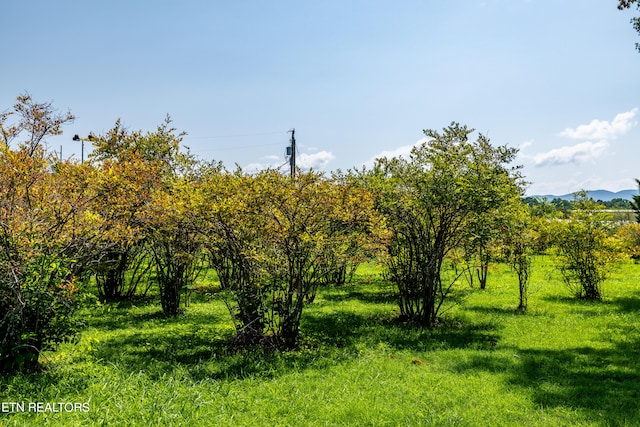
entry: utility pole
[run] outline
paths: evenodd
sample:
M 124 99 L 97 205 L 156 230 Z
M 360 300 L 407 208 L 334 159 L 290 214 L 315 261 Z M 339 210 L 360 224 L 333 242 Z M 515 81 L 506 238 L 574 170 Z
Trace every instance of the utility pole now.
M 295 132 L 295 128 L 293 128 L 288 132 L 291 132 L 291 144 L 290 151 L 291 149 L 290 159 L 291 177 L 293 178 L 295 177 L 296 159 L 296 149 Z

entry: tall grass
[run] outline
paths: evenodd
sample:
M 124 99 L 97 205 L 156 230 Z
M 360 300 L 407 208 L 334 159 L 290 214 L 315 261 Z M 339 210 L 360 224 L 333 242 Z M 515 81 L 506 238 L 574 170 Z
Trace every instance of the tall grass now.
M 570 425 L 581 426 L 640 425 L 640 296 L 638 290 L 640 266 L 624 263 L 605 285 L 605 302 L 587 302 L 574 299 L 554 270 L 552 259 L 541 257 L 534 262 L 528 313 L 518 311 L 518 282 L 507 268 L 499 264 L 490 272 L 487 291 L 473 290 L 463 283 L 455 290 L 441 326 L 430 331 L 399 323 L 393 287 L 382 280 L 376 267 L 366 264 L 357 271 L 353 284 L 323 288 L 302 318 L 302 345 L 296 351 L 266 354 L 261 352 L 227 353 L 226 341 L 235 333 L 225 305 L 215 296 L 215 288 L 201 281 L 195 289 L 185 316 L 167 319 L 153 301 L 87 307 L 82 313 L 88 325 L 77 344 L 64 345 L 58 352 L 48 354 L 44 373 L 0 378 L 0 402 L 90 402 L 89 412 L 0 413 L 0 425 L 108 425 L 181 426 L 344 425 L 363 426 L 430 425 L 447 426 Z

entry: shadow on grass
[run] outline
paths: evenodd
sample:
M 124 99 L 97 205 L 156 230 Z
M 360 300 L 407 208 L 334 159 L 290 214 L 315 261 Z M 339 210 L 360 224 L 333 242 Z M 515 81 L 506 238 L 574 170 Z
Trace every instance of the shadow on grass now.
M 122 370 L 136 372 L 142 370 L 147 371 L 152 377 L 171 371 L 179 366 L 184 367 L 194 366 L 206 361 L 214 359 L 224 352 L 226 348 L 227 337 L 214 330 L 203 330 L 191 325 L 183 326 L 176 325 L 167 328 L 166 333 L 160 333 L 156 330 L 143 331 L 132 333 L 121 333 L 109 339 L 96 344 L 89 354 L 95 359 L 117 364 Z
M 132 327 L 141 327 L 150 322 L 157 322 L 170 324 L 196 321 L 209 323 L 216 322 L 221 320 L 221 316 L 216 314 L 209 314 L 195 313 L 190 308 L 186 308 L 184 314 L 176 316 L 168 316 L 162 310 L 158 302 L 152 300 L 147 299 L 130 302 L 124 302 L 108 303 L 103 305 L 98 308 L 90 308 L 85 310 L 84 314 L 81 314 L 87 326 L 102 330 L 113 330 L 124 329 Z M 190 320 L 193 316 L 197 319 Z
M 622 342 L 618 342 L 608 348 L 578 347 L 558 350 L 544 349 L 513 349 L 507 352 L 493 353 L 486 352 L 473 354 L 457 366 L 458 371 L 478 370 L 493 373 L 506 373 L 509 385 L 526 389 L 533 402 L 541 408 L 569 408 L 584 411 L 588 418 L 606 425 L 640 425 L 640 366 L 637 362 L 640 357 L 640 340 L 635 332 L 635 338 Z
M 544 296 L 544 300 L 565 305 L 571 307 L 571 311 L 580 313 L 583 315 L 600 316 L 604 310 L 616 310 L 627 313 L 635 313 L 640 312 L 640 297 L 621 297 L 609 299 L 605 298 L 603 301 L 593 300 L 588 300 L 575 297 L 563 296 L 550 296 Z
M 323 291 L 322 298 L 329 302 L 340 302 L 352 300 L 357 300 L 364 303 L 380 304 L 395 303 L 397 302 L 396 292 L 394 288 L 385 284 L 381 284 L 373 288 L 369 286 L 365 287 L 356 285 L 347 285 L 337 286 Z
M 490 349 L 500 340 L 496 324 L 488 322 L 472 324 L 454 319 L 447 319 L 441 325 L 430 329 L 399 321 L 394 317 L 375 314 L 361 314 L 345 312 L 330 314 L 310 314 L 305 316 L 303 325 L 306 337 L 324 346 L 335 346 L 339 348 L 354 348 L 363 344 L 370 347 L 374 347 L 380 343 L 384 343 L 391 347 L 399 350 L 408 349 L 419 351 L 426 351 L 438 349 L 457 348 Z
M 544 407 L 566 407 L 581 408 L 591 413 L 593 420 L 605 416 L 607 425 L 640 425 L 640 414 L 638 410 L 638 404 L 640 396 L 640 374 L 637 363 L 639 354 L 637 349 L 640 343 L 633 344 L 621 343 L 610 349 L 577 348 L 562 350 L 528 350 L 521 353 L 522 364 L 513 371 L 511 383 L 532 389 L 532 398 L 538 404 Z
M 58 370 L 51 370 L 45 367 L 43 371 L 32 373 L 18 373 L 0 376 L 0 401 L 5 402 L 15 402 L 30 401 L 49 402 L 54 401 L 59 397 L 61 387 L 71 395 L 82 395 L 86 389 L 90 387 L 93 380 L 91 376 L 85 375 L 77 371 L 67 372 L 62 372 Z M 1 416 L 7 414 L 0 414 L 0 425 L 3 425 Z
M 246 378 L 251 376 L 270 377 L 308 368 L 320 369 L 358 357 L 362 348 L 374 348 L 381 343 L 399 350 L 407 349 L 418 351 L 440 350 L 453 348 L 492 349 L 500 339 L 496 324 L 491 322 L 475 323 L 465 320 L 450 319 L 432 330 L 400 322 L 388 309 L 389 302 L 396 302 L 390 286 L 369 285 L 325 288 L 320 295 L 324 301 L 359 301 L 367 304 L 345 305 L 329 313 L 310 308 L 304 312 L 301 327 L 301 346 L 295 351 L 271 353 L 252 348 L 235 354 L 228 354 L 228 343 L 235 332 L 225 308 L 210 306 L 200 311 L 189 308 L 184 316 L 166 317 L 153 301 L 137 301 L 132 304 L 104 306 L 97 310 L 87 312 L 87 323 L 91 327 L 108 334 L 98 333 L 93 336 L 94 340 L 83 345 L 74 357 L 77 361 L 101 364 L 110 364 L 125 372 L 132 373 L 143 371 L 153 378 L 178 370 L 188 373 L 193 379 Z
M 92 315 L 83 317 L 87 326 L 102 330 L 109 330 L 113 331 L 133 327 L 141 327 L 145 324 L 151 321 L 170 323 L 174 320 L 179 320 L 180 316 L 172 318 L 167 316 L 160 310 L 141 313 L 132 313 L 125 310 L 120 309 L 116 310 L 109 310 L 104 314 L 97 316 Z
M 619 307 L 620 310 L 624 312 L 640 312 L 640 297 L 625 297 L 623 298 L 617 298 L 612 301 L 612 303 Z
M 218 379 L 233 378 L 240 379 L 255 376 L 263 378 L 277 376 L 297 370 L 320 369 L 358 357 L 360 350 L 364 347 L 374 348 L 382 342 L 392 348 L 423 351 L 453 348 L 491 349 L 498 342 L 499 336 L 495 324 L 489 323 L 470 324 L 455 320 L 449 320 L 436 328 L 428 329 L 400 322 L 385 311 L 351 311 L 347 309 L 324 314 L 310 310 L 304 313 L 301 328 L 301 346 L 295 351 L 270 353 L 254 348 L 234 354 L 228 352 L 228 344 L 234 330 L 227 318 L 223 319 L 216 315 L 188 313 L 185 317 L 167 318 L 156 312 L 120 313 L 117 319 L 103 320 L 100 327 L 118 332 L 92 346 L 87 356 L 102 363 L 112 363 L 125 372 L 145 371 L 150 377 L 155 378 L 177 369 L 186 370 L 193 379 Z M 226 321 L 226 327 L 219 326 Z

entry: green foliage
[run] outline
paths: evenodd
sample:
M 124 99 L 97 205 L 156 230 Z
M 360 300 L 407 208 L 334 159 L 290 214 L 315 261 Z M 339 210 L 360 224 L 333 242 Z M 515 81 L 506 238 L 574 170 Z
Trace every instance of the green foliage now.
M 636 212 L 636 222 L 640 223 L 640 195 L 633 195 L 633 198 L 632 207 Z M 638 185 L 639 191 L 640 189 L 640 180 L 636 179 L 636 181 Z
M 74 316 L 77 306 L 77 285 L 70 271 L 71 259 L 38 256 L 16 271 L 9 260 L 0 261 L 0 343 L 0 371 L 32 370 L 38 366 L 39 357 L 42 351 L 55 349 L 58 344 L 69 341 L 74 338 L 80 324 Z
M 150 255 L 150 247 L 144 242 L 137 242 L 132 244 L 124 244 L 117 249 L 105 251 L 104 256 L 92 268 L 96 283 L 99 298 L 105 301 L 114 301 L 131 300 L 138 296 L 146 296 L 151 286 L 151 269 L 153 265 Z
M 462 245 L 464 246 L 465 258 L 470 268 L 475 271 L 480 289 L 486 289 L 490 264 L 500 258 L 504 243 L 517 245 L 516 240 L 512 239 L 511 230 L 525 231 L 523 222 L 528 223 L 524 218 L 528 216 L 519 193 L 512 192 L 511 198 L 506 197 L 500 205 L 480 214 L 471 216 Z M 473 285 L 473 270 L 469 275 L 471 285 Z
M 180 151 L 181 136 L 171 126 L 169 117 L 154 132 L 128 131 L 118 120 L 113 128 L 104 135 L 99 135 L 93 139 L 94 150 L 88 158 L 95 169 L 89 184 L 94 196 L 91 206 L 91 221 L 98 232 L 99 238 L 94 246 L 92 271 L 95 275 L 100 297 L 108 301 L 114 301 L 133 298 L 138 290 L 138 285 L 147 282 L 145 293 L 149 289 L 150 273 L 154 266 L 161 285 L 161 300 L 168 313 L 174 314 L 178 312 L 181 291 L 191 275 L 191 262 L 185 262 L 197 248 L 189 247 L 191 236 L 180 225 L 185 222 L 180 209 L 169 209 L 175 203 L 180 206 L 180 180 L 188 177 L 195 160 Z M 177 242 L 184 247 L 176 248 L 173 242 Z
M 211 264 L 216 270 L 223 286 L 231 298 L 228 304 L 236 322 L 237 334 L 234 340 L 234 348 L 259 343 L 270 348 L 293 348 L 297 343 L 300 321 L 304 306 L 314 300 L 318 286 L 340 271 L 348 262 L 361 260 L 364 253 L 374 247 L 369 238 L 377 226 L 371 198 L 366 190 L 312 172 L 300 173 L 292 179 L 270 169 L 250 177 L 239 170 L 233 174 L 214 172 L 206 178 L 197 215 L 204 219 L 203 228 Z
M 5 144 L 0 147 L 0 250 L 0 370 L 11 371 L 37 368 L 41 352 L 75 336 L 77 323 L 72 316 L 75 310 L 74 295 L 77 290 L 75 271 L 82 269 L 83 260 L 77 258 L 85 246 L 87 236 L 81 227 L 75 227 L 75 221 L 82 212 L 87 200 L 84 183 L 84 171 L 70 163 L 49 157 L 44 144 L 47 137 L 60 134 L 62 125 L 73 120 L 73 115 L 58 115 L 49 103 L 36 104 L 29 95 L 19 96 L 13 111 L 0 115 L 0 125 Z M 25 136 L 25 140 L 14 149 L 9 146 L 12 140 Z M 17 123 L 7 126 L 8 117 L 15 114 Z
M 150 233 L 148 208 L 151 203 L 154 192 L 161 184 L 159 166 L 130 152 L 127 159 L 103 158 L 100 163 L 95 165 L 88 184 L 93 196 L 89 211 L 84 220 L 93 227 L 96 237 L 90 256 L 94 261 L 91 266 L 91 272 L 95 274 L 98 290 L 101 298 L 108 301 L 113 301 L 131 298 L 136 294 L 139 284 L 148 281 L 150 248 L 148 242 Z M 96 137 L 96 143 L 100 143 L 103 137 Z
M 472 234 L 473 224 L 478 233 L 488 214 L 504 208 L 513 197 L 521 195 L 520 178 L 517 169 L 508 169 L 505 165 L 513 160 L 516 150 L 505 147 L 493 147 L 487 138 L 480 134 L 476 141 L 468 140 L 472 130 L 454 123 L 440 133 L 430 130 L 425 131 L 428 141 L 413 149 L 409 160 L 398 158 L 379 160 L 369 179 L 370 185 L 380 195 L 378 204 L 393 232 L 387 262 L 389 279 L 398 285 L 401 318 L 429 326 L 436 325 L 439 311 L 455 280 L 445 283 L 441 271 L 445 257 L 455 248 L 462 246 Z M 487 238 L 478 239 L 487 242 L 491 231 L 483 228 L 482 233 Z
M 568 220 L 555 222 L 551 227 L 560 259 L 560 269 L 566 283 L 573 291 L 576 296 L 587 299 L 598 300 L 602 298 L 602 285 L 609 273 L 612 264 L 620 259 L 620 248 L 617 240 L 609 237 L 607 228 L 610 223 L 610 214 L 602 211 L 602 207 L 586 197 L 586 192 L 577 192 L 572 205 L 573 210 Z
M 186 165 L 191 165 L 195 162 L 191 155 L 183 150 L 181 144 L 184 133 L 177 133 L 176 129 L 171 126 L 171 118 L 167 116 L 154 132 L 130 131 L 122 125 L 121 120 L 117 120 L 113 128 L 104 135 L 96 137 L 93 142 L 94 148 L 89 158 L 94 162 L 100 163 L 110 160 L 115 160 L 121 163 L 141 159 L 147 164 L 159 165 L 161 171 L 169 177 L 183 170 Z
M 63 344 L 56 353 L 46 353 L 46 370 L 38 375 L 0 376 L 0 402 L 89 402 L 90 410 L 64 413 L 1 413 L 4 425 L 130 425 L 246 426 L 267 425 L 410 425 L 467 426 L 486 425 L 631 426 L 640 423 L 637 401 L 640 390 L 640 372 L 637 361 L 640 356 L 640 303 L 637 293 L 640 271 L 634 263 L 623 263 L 611 279 L 605 304 L 572 299 L 555 273 L 554 260 L 548 255 L 533 258 L 530 303 L 527 313 L 515 310 L 516 278 L 507 266 L 499 263 L 494 270 L 495 279 L 485 292 L 464 293 L 465 302 L 449 309 L 441 328 L 425 329 L 403 324 L 393 319 L 395 285 L 381 280 L 377 267 L 366 263 L 355 272 L 353 285 L 319 288 L 314 304 L 305 309 L 301 322 L 301 346 L 294 351 L 267 353 L 256 350 L 228 354 L 227 341 L 235 332 L 222 300 L 197 292 L 185 316 L 165 317 L 153 302 L 109 304 L 81 311 L 88 324 L 77 345 Z
M 511 217 L 508 225 L 503 228 L 502 243 L 503 241 L 503 251 L 510 266 L 516 274 L 518 280 L 519 296 L 518 310 L 526 310 L 528 305 L 528 290 L 531 273 L 532 258 L 534 250 L 536 235 L 531 226 L 532 219 L 529 208 L 523 204 L 515 205 L 511 213 Z
M 618 198 L 614 198 L 608 201 L 602 201 L 598 200 L 598 203 L 602 204 L 608 209 L 615 209 L 624 210 L 633 209 L 633 203 L 626 199 Z
M 269 312 L 267 327 L 282 340 L 284 346 L 290 348 L 296 345 L 301 315 L 305 303 L 313 302 L 319 284 L 337 272 L 354 253 L 354 245 L 366 247 L 372 231 L 372 225 L 376 220 L 372 205 L 373 201 L 367 191 L 336 183 L 313 172 L 298 174 L 293 181 L 271 171 L 266 177 L 269 187 L 275 190 L 263 202 L 267 208 L 266 250 L 263 258 L 270 281 L 267 307 Z
M 620 226 L 616 231 L 616 236 L 620 241 L 627 255 L 637 262 L 640 260 L 640 223 L 630 223 Z
M 263 305 L 262 301 L 265 297 L 263 290 L 266 274 L 261 263 L 262 232 L 266 218 L 262 213 L 264 206 L 259 199 L 258 181 L 238 170 L 232 174 L 221 171 L 219 167 L 213 166 L 203 170 L 202 187 L 196 201 L 197 207 L 194 211 L 195 216 L 202 221 L 200 231 L 204 236 L 204 245 L 207 250 L 207 258 L 211 266 L 215 269 L 222 288 L 225 292 L 227 306 L 235 321 L 237 333 L 235 340 L 239 346 L 257 344 L 263 340 L 265 324 Z
M 568 301 L 546 289 L 533 308 L 528 308 L 530 282 L 540 291 L 543 282 L 532 269 L 532 241 L 556 236 L 565 279 L 585 298 L 602 298 L 599 286 L 614 258 L 610 223 L 585 201 L 575 202 L 569 221 L 559 221 L 542 203 L 535 227 L 520 203 L 522 184 L 518 169 L 508 168 L 517 150 L 492 146 L 485 136 L 469 141 L 472 130 L 454 123 L 441 132 L 425 130 L 429 141 L 413 150 L 409 159 L 381 159 L 370 173 L 327 176 L 309 171 L 289 178 L 271 169 L 255 175 L 225 171 L 220 165 L 200 163 L 180 150 L 181 134 L 176 134 L 168 118 L 154 133 L 128 132 L 118 121 L 112 130 L 94 139 L 95 148 L 86 165 L 51 158 L 43 145 L 46 136 L 60 134 L 60 126 L 71 119 L 24 95 L 12 112 L 0 114 L 4 144 L 0 151 L 0 337 L 0 369 L 13 373 L 38 367 L 43 353 L 48 370 L 40 377 L 17 375 L 0 380 L 1 399 L 79 398 L 94 402 L 95 412 L 62 420 L 26 414 L 27 422 L 199 424 L 349 424 L 452 424 L 484 422 L 490 425 L 547 421 L 551 402 L 552 423 L 573 420 L 574 409 L 564 407 L 566 400 L 585 412 L 577 421 L 592 421 L 591 413 L 610 409 L 612 402 L 558 398 L 552 393 L 532 393 L 530 384 L 554 378 L 552 386 L 573 392 L 589 388 L 580 366 L 593 353 L 605 360 L 585 363 L 600 372 L 590 381 L 620 393 L 627 406 L 626 393 L 637 395 L 637 373 L 623 355 L 638 353 L 625 340 L 591 343 L 566 335 L 584 325 L 592 342 L 598 340 L 593 324 L 567 312 Z M 491 255 L 501 248 L 514 272 L 496 262 L 496 289 L 487 289 L 487 300 L 457 286 L 460 272 L 447 266 L 456 251 L 479 258 L 482 288 Z M 77 348 L 66 345 L 76 337 L 78 297 L 93 273 L 100 298 L 122 303 L 93 306 L 82 312 L 90 324 Z M 363 264 L 354 285 L 318 287 L 342 279 L 349 267 L 375 257 L 384 243 L 387 283 L 373 266 Z M 143 301 L 123 302 L 153 270 L 163 313 Z M 198 273 L 207 260 L 221 283 L 198 283 Z M 529 340 L 552 322 L 566 336 Z M 183 295 L 196 288 L 195 302 L 188 312 L 182 311 Z M 637 231 L 628 226 L 619 233 L 630 249 Z M 441 307 L 448 296 L 461 303 L 443 317 Z M 400 319 L 433 327 L 426 330 L 398 320 L 393 308 L 399 299 Z M 526 415 L 503 415 L 514 404 L 526 407 Z M 8 145 L 24 132 L 31 135 L 14 150 Z M 566 379 L 553 372 L 569 365 L 574 370 Z M 512 310 L 517 280 L 520 311 Z M 481 387 L 489 399 L 464 392 Z M 493 400 L 506 395 L 510 400 L 495 407 Z M 457 400 L 474 403 L 451 409 Z M 446 388 L 424 389 L 424 382 Z M 629 386 L 619 386 L 620 378 L 631 380 Z M 573 325 L 565 331 L 559 317 Z M 289 410 L 292 401 L 304 410 Z M 618 310 L 609 318 L 625 318 Z M 566 342 L 580 343 L 567 351 Z M 48 352 L 62 346 L 61 355 Z M 634 421 L 635 411 L 623 413 Z M 233 318 L 224 315 L 225 304 Z M 601 314 L 609 307 L 594 308 Z
M 194 202 L 192 196 L 198 178 L 191 174 L 185 174 L 174 178 L 166 188 L 160 188 L 154 193 L 153 202 L 150 208 L 149 235 L 153 264 L 158 284 L 161 304 L 165 314 L 173 316 L 181 313 L 180 304 L 182 295 L 193 282 L 199 273 L 202 266 L 202 258 L 201 254 L 203 245 L 198 232 L 190 221 L 189 213 L 194 209 Z
M 89 157 L 94 173 L 89 184 L 94 196 L 89 214 L 85 219 L 92 224 L 99 237 L 94 246 L 92 271 L 95 275 L 100 297 L 108 301 L 129 299 L 136 295 L 140 283 L 146 283 L 148 291 L 152 270 L 157 280 L 161 304 L 167 315 L 179 314 L 182 294 L 193 280 L 199 269 L 201 244 L 195 237 L 197 233 L 188 224 L 187 212 L 190 208 L 190 187 L 197 181 L 197 163 L 188 152 L 181 151 L 182 135 L 170 126 L 171 121 L 168 116 L 154 132 L 128 131 L 118 120 L 113 128 L 105 134 L 93 138 L 94 149 Z
M 637 9 L 640 10 L 640 2 L 637 2 L 637 0 L 619 0 L 618 9 L 623 10 L 621 9 L 631 8 L 634 3 L 636 3 Z M 640 17 L 633 17 L 630 22 L 632 23 L 634 29 L 640 34 Z M 636 43 L 636 48 L 640 53 L 640 43 Z
M 31 157 L 38 151 L 43 149 L 48 137 L 62 134 L 62 126 L 72 122 L 76 119 L 70 112 L 60 113 L 53 107 L 51 102 L 39 103 L 34 101 L 30 94 L 26 93 L 17 97 L 12 109 L 0 113 L 0 134 L 7 149 L 15 139 L 25 138 L 18 142 L 18 148 L 26 153 Z M 9 119 L 15 117 L 14 123 L 9 123 Z

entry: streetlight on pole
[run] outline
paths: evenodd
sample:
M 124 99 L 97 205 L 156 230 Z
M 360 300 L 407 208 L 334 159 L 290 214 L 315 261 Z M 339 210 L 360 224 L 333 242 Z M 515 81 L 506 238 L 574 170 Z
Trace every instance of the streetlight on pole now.
M 84 141 L 91 141 L 95 140 L 95 137 L 90 133 L 87 138 L 82 138 L 77 134 L 76 133 L 73 137 L 73 141 L 81 141 L 81 162 L 83 165 L 84 161 Z

